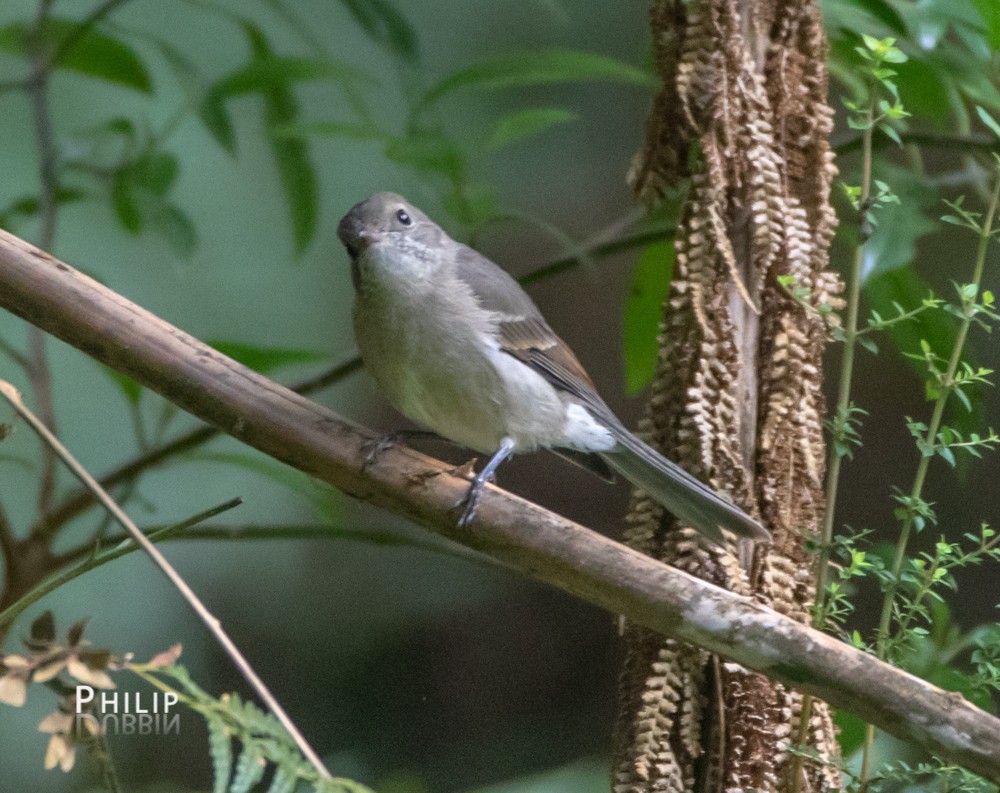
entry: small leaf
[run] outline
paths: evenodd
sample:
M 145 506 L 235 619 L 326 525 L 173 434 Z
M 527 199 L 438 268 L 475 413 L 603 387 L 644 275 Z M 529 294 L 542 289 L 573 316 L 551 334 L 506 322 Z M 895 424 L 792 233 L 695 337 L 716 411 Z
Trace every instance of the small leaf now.
M 107 673 L 102 670 L 92 669 L 75 655 L 70 655 L 67 659 L 66 669 L 70 675 L 83 683 L 96 687 L 110 689 L 116 688 L 116 685 Z
M 159 653 L 150 660 L 147 665 L 158 668 L 173 666 L 181 655 L 183 648 L 181 643 L 175 643 L 166 650 Z
M 334 62 L 305 59 L 286 59 L 275 56 L 262 30 L 249 22 L 243 22 L 243 28 L 250 41 L 255 60 L 243 70 L 221 82 L 221 92 L 244 89 L 261 91 L 265 107 L 265 121 L 268 128 L 293 124 L 298 121 L 298 105 L 292 89 L 292 79 L 314 79 L 320 71 L 330 76 L 332 70 L 340 71 L 344 68 Z M 309 158 L 309 150 L 306 140 L 271 138 L 270 143 L 291 216 L 293 237 L 296 252 L 301 254 L 314 235 L 318 210 L 318 190 L 315 172 Z
M 265 770 L 265 763 L 257 748 L 253 745 L 244 747 L 242 753 L 237 760 L 235 769 L 228 793 L 248 793 L 253 786 L 261 779 Z
M 84 630 L 89 618 L 83 618 L 73 623 L 67 632 L 67 643 L 70 647 L 74 647 L 78 645 L 82 639 Z
M 178 163 L 176 157 L 166 152 L 151 152 L 134 161 L 129 167 L 131 181 L 146 188 L 159 195 L 164 195 L 175 181 L 178 170 Z
M 553 126 L 576 118 L 576 114 L 568 111 L 556 108 L 533 108 L 504 115 L 498 122 L 488 144 L 490 148 L 497 149 L 546 130 Z
M 0 703 L 11 705 L 15 707 L 19 707 L 23 706 L 26 700 L 27 682 L 22 676 L 8 673 L 0 677 Z
M 980 118 L 999 139 L 1000 137 L 1000 123 L 981 106 L 976 105 L 976 111 Z
M 55 639 L 55 626 L 53 613 L 49 610 L 48 609 L 33 621 L 30 627 L 30 634 L 32 639 L 42 642 L 53 642 Z
M 459 176 L 461 169 L 462 155 L 453 142 L 442 133 L 435 131 L 414 133 L 404 138 L 395 139 L 386 146 L 385 153 L 386 157 L 394 162 L 410 167 L 420 172 L 441 174 L 450 178 Z
M 245 66 L 220 79 L 212 90 L 222 98 L 235 97 L 253 93 L 264 93 L 276 86 L 285 86 L 293 82 L 333 79 L 343 82 L 358 81 L 370 81 L 369 77 L 362 72 L 332 59 L 306 58 L 278 56 L 269 52 L 262 57 L 258 57 Z
M 213 782 L 212 793 L 226 793 L 232 773 L 233 759 L 231 736 L 223 722 L 213 718 L 207 718 L 209 749 L 213 767 Z
M 294 348 L 275 348 L 250 345 L 238 342 L 217 340 L 208 342 L 213 348 L 253 370 L 259 373 L 265 374 L 282 367 L 302 363 L 311 363 L 327 359 L 328 355 L 323 352 L 311 350 Z
M 408 61 L 416 61 L 418 54 L 417 35 L 410 24 L 388 0 L 342 0 L 357 22 L 374 41 L 385 46 Z
M 293 793 L 297 783 L 298 777 L 294 769 L 281 765 L 276 769 L 271 783 L 267 790 L 267 793 Z
M 428 90 L 420 102 L 421 108 L 431 105 L 449 93 L 462 88 L 492 89 L 535 85 L 549 83 L 602 80 L 620 82 L 651 88 L 657 86 L 657 81 L 646 72 L 606 56 L 573 50 L 546 49 L 537 51 L 514 53 L 488 59 L 453 73 Z
M 393 138 L 389 133 L 373 125 L 353 123 L 329 122 L 314 122 L 283 125 L 277 125 L 268 130 L 271 136 L 277 138 L 303 138 L 313 135 L 356 140 L 379 140 L 387 142 Z
M 625 309 L 624 322 L 624 334 L 626 377 L 628 392 L 634 395 L 653 379 L 659 348 L 659 329 L 663 314 L 663 304 L 670 287 L 675 254 L 673 240 L 665 240 L 648 245 L 640 255 Z
M 32 676 L 33 683 L 44 683 L 56 678 L 65 666 L 65 661 L 62 657 L 58 659 L 43 665 L 36 668 Z
M 858 344 L 872 354 L 878 354 L 878 347 L 876 342 L 871 337 L 866 335 L 867 336 L 860 336 L 856 337 Z
M 235 134 L 230 116 L 225 104 L 225 96 L 216 90 L 208 90 L 198 108 L 198 116 L 209 133 L 224 150 L 232 156 L 236 152 Z
M 145 66 L 139 57 L 127 46 L 119 40 L 90 28 L 61 55 L 55 66 L 114 83 L 146 93 L 151 92 L 151 82 Z M 75 35 L 81 24 L 77 21 L 50 16 L 44 23 L 38 45 L 44 56 L 50 58 L 55 55 L 64 41 Z M 0 51 L 30 58 L 32 49 L 30 42 L 32 27 L 22 21 L 0 28 Z
M 64 734 L 53 734 L 50 738 L 45 757 L 44 766 L 47 770 L 51 770 L 58 765 L 62 771 L 67 772 L 71 770 L 75 761 L 75 747 Z
M 112 205 L 116 215 L 123 228 L 132 235 L 138 235 L 142 228 L 142 220 L 140 211 L 133 191 L 129 173 L 127 167 L 117 170 L 112 179 L 111 195 Z
M 899 146 L 902 146 L 902 141 L 897 131 L 889 124 L 880 124 L 879 127 L 883 133 Z
M 106 366 L 101 365 L 101 368 L 117 385 L 130 403 L 137 404 L 140 400 L 144 392 L 143 388 L 137 381 Z
M 174 204 L 164 202 L 157 206 L 157 210 L 149 222 L 165 240 L 175 254 L 183 258 L 190 258 L 193 254 L 197 247 L 197 235 L 193 224 L 187 215 Z

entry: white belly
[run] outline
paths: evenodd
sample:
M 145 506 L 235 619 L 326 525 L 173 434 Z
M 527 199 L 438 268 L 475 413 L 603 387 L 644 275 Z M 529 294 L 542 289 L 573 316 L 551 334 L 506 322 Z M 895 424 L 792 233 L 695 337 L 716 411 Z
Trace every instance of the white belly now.
M 495 326 L 488 312 L 458 310 L 452 301 L 412 291 L 402 295 L 359 296 L 355 301 L 354 322 L 360 352 L 365 364 L 394 406 L 409 418 L 462 445 L 483 453 L 494 453 L 505 436 L 514 439 L 516 452 L 559 444 L 566 424 L 566 406 L 552 385 L 528 367 L 500 350 L 490 334 L 480 330 Z

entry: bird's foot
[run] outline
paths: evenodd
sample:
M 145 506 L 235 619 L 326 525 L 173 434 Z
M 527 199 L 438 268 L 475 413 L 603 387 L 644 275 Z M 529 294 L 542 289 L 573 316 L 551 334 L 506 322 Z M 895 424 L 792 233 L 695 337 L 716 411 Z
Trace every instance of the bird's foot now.
M 474 519 L 480 496 L 487 482 L 492 480 L 499 466 L 513 451 L 515 447 L 515 441 L 509 437 L 505 437 L 501 442 L 499 448 L 479 474 L 473 480 L 463 499 L 456 505 L 455 510 L 461 510 L 457 526 L 465 529 Z
M 485 481 L 475 478 L 463 497 L 455 506 L 454 510 L 459 512 L 459 517 L 457 523 L 458 528 L 463 529 L 468 527 L 474 519 L 478 505 L 480 496 L 485 485 Z

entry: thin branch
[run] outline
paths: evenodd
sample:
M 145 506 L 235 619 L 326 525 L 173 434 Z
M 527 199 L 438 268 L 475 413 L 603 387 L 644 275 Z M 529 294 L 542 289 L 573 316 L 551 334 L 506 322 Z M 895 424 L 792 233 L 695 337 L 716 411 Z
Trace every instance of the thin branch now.
M 167 443 L 153 448 L 102 477 L 99 482 L 105 490 L 130 482 L 146 471 L 178 455 L 198 447 L 221 434 L 220 430 L 209 426 L 203 426 L 186 433 Z M 33 537 L 50 538 L 61 527 L 96 503 L 93 493 L 84 487 L 70 494 L 46 516 L 39 520 L 30 532 Z M 297 393 L 305 394 L 313 393 L 338 382 L 361 368 L 361 360 L 356 356 L 314 377 L 307 379 L 292 387 Z
M 223 648 L 240 673 L 292 737 L 301 752 L 323 778 L 333 778 L 324 764 L 222 626 L 220 620 L 211 613 L 193 590 L 156 547 L 131 520 L 128 516 L 87 471 L 25 405 L 16 389 L 6 381 L 0 380 L 0 393 L 55 453 L 67 468 L 87 487 L 93 491 L 102 505 L 129 534 L 173 585 Z
M 454 507 L 466 492 L 468 481 L 450 475 L 448 466 L 404 447 L 389 448 L 372 465 L 364 466 L 371 435 L 324 408 L 250 370 L 22 240 L 0 230 L 0 306 L 36 324 L 240 440 L 349 494 L 387 509 L 635 623 L 718 654 L 805 693 L 809 693 L 993 781 L 1000 781 L 1000 721 L 952 692 L 947 692 L 760 604 L 677 570 L 490 485 L 484 491 L 476 520 L 467 528 L 456 528 Z
M 656 228 L 642 230 L 610 240 L 600 241 L 582 252 L 587 255 L 603 257 L 668 238 L 673 229 L 665 226 Z M 579 262 L 581 252 L 573 252 L 553 260 L 536 268 L 518 279 L 522 285 L 532 284 L 574 268 Z
M 0 603 L 6 602 L 11 585 L 16 550 L 13 530 L 2 504 L 0 504 L 0 555 L 2 555 L 3 574 L 3 584 L 0 588 Z M 0 625 L 0 643 L 4 635 L 2 625 Z
M 227 541 L 238 540 L 261 541 L 315 540 L 329 540 L 355 542 L 384 547 L 403 547 L 452 556 L 477 564 L 492 564 L 491 560 L 469 551 L 463 547 L 449 543 L 422 540 L 397 532 L 362 529 L 345 529 L 320 526 L 303 525 L 278 527 L 264 526 L 202 526 L 186 530 L 182 535 L 175 527 L 156 527 L 143 529 L 144 533 L 155 542 L 166 540 L 192 540 Z M 54 558 L 60 564 L 70 564 L 93 554 L 93 545 L 82 545 Z M 128 538 L 124 535 L 106 538 L 104 542 L 110 545 L 119 543 Z M 5 621 L 0 613 L 0 625 Z M 134 550 L 134 546 L 130 546 L 126 551 Z
M 0 338 L 0 350 L 5 354 L 17 365 L 27 373 L 30 371 L 30 362 L 28 358 L 16 348 L 7 342 L 2 338 Z
M 921 132 L 911 132 L 899 131 L 899 137 L 903 143 L 911 143 L 926 147 L 951 149 L 966 152 L 988 154 L 996 149 L 996 137 L 988 134 L 978 135 L 959 135 L 947 133 Z M 864 145 L 864 134 L 855 133 L 830 142 L 832 147 L 838 156 L 862 150 Z M 877 149 L 897 145 L 887 136 L 879 135 L 872 142 L 873 147 Z
M 26 83 L 26 90 L 32 105 L 35 139 L 39 156 L 39 244 L 46 250 L 52 250 L 56 231 L 57 196 L 59 189 L 59 178 L 48 96 L 51 64 L 47 60 L 41 46 L 43 30 L 47 22 L 51 0 L 40 0 L 32 33 L 29 38 L 32 73 Z M 56 421 L 52 391 L 51 371 L 48 364 L 45 335 L 35 327 L 29 330 L 28 374 L 42 420 L 55 431 Z M 57 471 L 55 455 L 47 448 L 42 449 L 42 466 L 37 497 L 38 514 L 44 518 L 51 507 L 54 496 Z
M 86 573 L 139 549 L 130 535 L 119 538 L 116 545 L 105 550 L 100 550 L 99 546 L 91 546 L 76 566 L 50 578 L 37 585 L 0 612 L 0 631 L 6 630 L 25 610 L 55 590 Z M 191 527 L 237 506 L 242 503 L 242 499 L 236 498 L 191 517 L 179 523 L 148 533 L 148 539 L 154 543 L 176 538 Z

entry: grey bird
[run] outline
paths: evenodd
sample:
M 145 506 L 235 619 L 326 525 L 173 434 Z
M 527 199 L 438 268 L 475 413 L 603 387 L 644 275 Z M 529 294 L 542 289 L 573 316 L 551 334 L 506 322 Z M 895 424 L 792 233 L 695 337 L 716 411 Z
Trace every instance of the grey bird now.
M 629 432 L 606 405 L 571 349 L 553 332 L 532 300 L 509 274 L 475 250 L 450 238 L 439 226 L 398 194 L 380 192 L 355 205 L 340 221 L 337 234 L 350 255 L 354 292 L 353 323 L 362 360 L 392 404 L 404 415 L 450 441 L 491 456 L 460 504 L 460 526 L 471 522 L 481 491 L 501 463 L 511 454 L 546 448 L 607 476 L 612 468 L 663 505 L 684 525 L 692 527 L 714 542 L 724 543 L 723 528 L 739 536 L 767 542 L 771 536 L 756 520 Z

